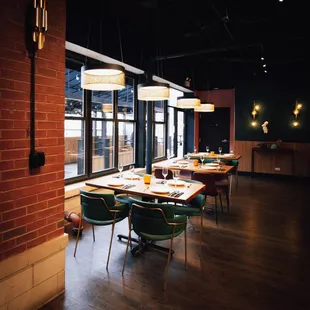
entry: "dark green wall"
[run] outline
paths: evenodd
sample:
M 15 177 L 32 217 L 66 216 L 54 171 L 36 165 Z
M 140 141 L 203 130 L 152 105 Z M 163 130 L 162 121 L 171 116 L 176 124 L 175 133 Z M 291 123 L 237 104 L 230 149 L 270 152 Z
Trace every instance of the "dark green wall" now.
M 285 142 L 310 142 L 310 81 L 304 77 L 299 75 L 297 71 L 275 76 L 271 74 L 260 78 L 255 77 L 237 84 L 235 88 L 236 99 L 235 103 L 236 107 L 236 140 L 247 141 L 275 141 L 279 138 Z M 299 119 L 300 126 L 296 128 L 291 125 L 294 120 L 293 111 L 297 99 L 303 103 Z M 254 100 L 262 106 L 257 118 L 258 126 L 256 127 L 251 126 L 253 103 Z M 269 121 L 268 130 L 268 134 L 264 134 L 261 125 L 265 120 Z

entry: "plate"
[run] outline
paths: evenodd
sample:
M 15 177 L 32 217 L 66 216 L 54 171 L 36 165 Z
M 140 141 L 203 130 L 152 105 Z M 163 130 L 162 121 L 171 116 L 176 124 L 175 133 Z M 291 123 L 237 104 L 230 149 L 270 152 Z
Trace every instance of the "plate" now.
M 224 157 L 233 157 L 235 155 L 233 154 L 223 154 Z
M 166 187 L 162 186 L 153 186 L 148 189 L 152 192 L 162 194 L 171 192 L 170 191 L 170 189 Z
M 180 160 L 182 161 L 178 161 L 179 164 L 188 164 L 188 161 L 184 161 Z
M 205 166 L 201 168 L 203 169 L 210 170 L 214 170 L 218 168 L 215 166 Z
M 216 163 L 207 163 L 204 165 L 209 166 L 216 167 L 219 165 Z
M 113 180 L 114 181 L 110 181 L 106 184 L 108 185 L 111 186 L 117 186 L 115 187 L 119 186 L 123 186 L 124 184 L 124 182 L 116 180 L 115 181 Z
M 168 165 L 171 167 L 179 167 L 180 165 L 176 163 L 172 163 Z
M 175 186 L 175 185 L 178 186 L 184 186 L 185 184 L 185 182 L 181 180 L 177 180 L 175 184 L 175 181 L 171 179 L 172 180 L 168 180 L 167 183 L 168 185 Z
M 124 179 L 135 180 L 139 180 L 140 178 L 140 176 L 135 174 L 134 173 L 131 177 L 131 175 L 127 173 L 128 174 L 124 174 L 123 177 Z

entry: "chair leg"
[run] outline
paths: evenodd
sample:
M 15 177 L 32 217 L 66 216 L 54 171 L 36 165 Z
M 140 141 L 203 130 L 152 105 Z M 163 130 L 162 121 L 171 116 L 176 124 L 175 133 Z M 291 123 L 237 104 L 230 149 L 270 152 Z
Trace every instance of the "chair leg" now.
M 173 242 L 175 227 L 174 225 L 173 230 L 170 242 L 170 246 L 168 256 L 166 267 L 165 278 L 163 290 L 165 291 L 166 289 L 166 284 L 168 275 L 168 271 L 170 263 L 172 251 Z
M 236 180 L 236 188 L 238 188 L 238 169 L 237 169 L 235 174 Z
M 224 213 L 223 209 L 222 198 L 221 193 L 219 193 L 219 198 L 221 207 L 222 213 Z
M 185 270 L 187 270 L 187 225 L 186 223 L 184 232 L 185 246 Z
M 202 209 L 201 219 L 201 223 L 200 236 L 200 257 L 202 260 L 202 249 L 203 233 L 203 217 L 204 213 Z
M 95 242 L 95 238 L 94 225 L 92 225 L 93 239 L 94 243 Z
M 216 220 L 216 226 L 218 223 L 218 219 L 217 206 L 217 196 L 215 196 L 215 206 Z
M 113 240 L 114 232 L 115 225 L 116 221 L 116 213 L 114 213 L 114 218 L 113 222 L 112 227 L 111 235 L 109 248 L 108 257 L 106 265 L 106 269 L 108 270 L 108 268 L 110 256 L 111 249 Z
M 233 185 L 232 187 L 234 177 L 232 173 L 230 176 L 230 183 L 229 187 L 230 195 L 232 192 Z
M 76 255 L 77 247 L 80 236 L 80 233 L 82 225 L 83 217 L 82 212 L 81 214 L 81 218 L 78 230 L 78 234 L 77 235 L 75 248 L 74 253 L 74 258 Z
M 122 276 L 124 273 L 124 271 L 126 263 L 128 253 L 128 249 L 129 245 L 131 242 L 131 220 L 129 215 L 128 220 L 129 228 L 129 232 L 127 242 L 126 250 L 124 260 L 122 271 Z
M 230 212 L 230 200 L 229 195 L 229 191 L 227 188 L 226 193 L 227 207 L 228 212 Z

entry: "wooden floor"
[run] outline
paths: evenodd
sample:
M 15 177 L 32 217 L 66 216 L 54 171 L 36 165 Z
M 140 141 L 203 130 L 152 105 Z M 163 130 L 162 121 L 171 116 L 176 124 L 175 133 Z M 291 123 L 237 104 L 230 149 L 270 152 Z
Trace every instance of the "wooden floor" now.
M 204 257 L 202 262 L 199 258 L 199 218 L 190 218 L 188 230 L 188 270 L 184 271 L 184 240 L 182 235 L 175 240 L 175 253 L 171 263 L 167 291 L 162 291 L 166 258 L 166 254 L 152 250 L 145 252 L 142 256 L 134 257 L 129 253 L 124 278 L 121 273 L 126 244 L 114 238 L 112 249 L 109 272 L 105 269 L 110 231 L 110 227 L 96 228 L 96 242 L 93 244 L 91 230 L 85 229 L 75 259 L 73 253 L 75 239 L 72 236 L 67 250 L 66 271 L 66 293 L 46 305 L 41 309 L 75 309 L 194 309 L 219 310 L 230 309 L 263 310 L 310 309 L 310 295 L 309 290 L 310 266 L 310 185 L 303 182 L 256 179 L 244 177 L 239 177 L 239 189 L 232 194 L 231 213 L 219 214 L 219 225 L 215 225 L 214 215 L 206 214 L 204 224 Z M 127 220 L 117 224 L 116 233 L 127 233 Z

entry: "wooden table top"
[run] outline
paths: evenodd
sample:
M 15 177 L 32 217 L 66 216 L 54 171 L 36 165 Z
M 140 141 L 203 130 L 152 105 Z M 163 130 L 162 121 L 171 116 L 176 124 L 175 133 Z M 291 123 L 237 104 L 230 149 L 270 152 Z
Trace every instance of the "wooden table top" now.
M 242 155 L 238 154 L 229 155 L 231 154 L 224 155 L 224 154 L 220 156 L 221 155 L 217 154 L 212 155 L 209 153 L 204 152 L 201 152 L 197 153 L 189 153 L 190 158 L 195 158 L 199 159 L 202 154 L 205 157 L 203 158 L 215 159 L 219 157 L 224 160 L 238 160 L 242 158 Z
M 174 186 L 166 184 L 157 184 L 163 181 L 162 179 L 151 178 L 151 184 L 144 184 L 143 177 L 133 180 L 123 178 L 119 179 L 112 176 L 106 176 L 96 179 L 87 181 L 86 185 L 95 187 L 108 189 L 116 191 L 120 193 L 125 193 L 131 195 L 136 195 L 145 197 L 156 198 L 163 198 L 167 201 L 175 202 L 184 204 L 189 202 L 196 196 L 206 188 L 204 184 L 185 183 L 185 186 Z M 177 190 L 183 192 L 182 196 L 176 197 L 170 197 L 169 193 Z M 159 186 L 162 190 L 163 186 L 167 191 L 167 193 L 156 193 L 151 190 L 155 188 L 154 187 L 158 188 Z M 128 189 L 124 189 L 123 186 L 129 184 L 136 185 Z M 115 186 L 111 185 L 116 183 L 114 182 L 119 182 L 123 185 Z
M 191 163 L 187 164 L 189 162 L 185 160 L 179 160 L 176 162 L 171 161 L 173 160 L 168 160 L 162 162 L 153 164 L 154 169 L 155 168 L 161 168 L 165 166 L 166 166 L 171 170 L 179 170 L 197 172 L 205 173 L 209 173 L 221 175 L 224 175 L 228 173 L 235 168 L 233 167 L 235 166 L 224 165 L 220 165 L 220 168 L 210 165 L 206 164 L 201 167 L 201 165 L 197 166 L 195 166 Z M 210 168 L 212 167 L 213 169 Z

